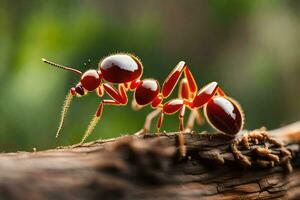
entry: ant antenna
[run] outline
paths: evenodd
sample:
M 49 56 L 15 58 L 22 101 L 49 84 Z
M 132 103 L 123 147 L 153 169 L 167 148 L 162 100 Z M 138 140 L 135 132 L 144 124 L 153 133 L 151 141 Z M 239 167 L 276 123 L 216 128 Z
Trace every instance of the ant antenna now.
M 55 67 L 69 71 L 76 73 L 80 75 L 82 75 L 82 72 L 76 69 L 75 69 L 61 65 L 58 64 L 47 60 L 43 58 L 42 57 L 42 61 L 46 63 Z

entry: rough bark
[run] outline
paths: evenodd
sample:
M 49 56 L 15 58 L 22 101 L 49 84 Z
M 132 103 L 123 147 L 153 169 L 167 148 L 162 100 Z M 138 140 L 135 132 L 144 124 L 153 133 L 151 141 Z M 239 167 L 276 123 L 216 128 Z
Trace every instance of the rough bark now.
M 300 199 L 299 143 L 300 133 L 300 122 L 267 133 L 276 139 L 284 141 L 284 145 L 291 154 L 291 158 L 284 154 L 281 147 L 270 142 L 268 153 L 264 154 L 259 153 L 258 148 L 265 148 L 267 140 L 251 141 L 248 149 L 241 143 L 236 147 L 251 161 L 251 165 L 247 166 L 237 158 L 232 149 L 233 139 L 220 134 L 197 133 L 188 133 L 184 134 L 187 153 L 187 157 L 181 158 L 177 148 L 178 142 L 177 133 L 162 134 L 159 139 L 153 135 L 139 136 L 131 135 L 108 140 L 87 143 L 80 147 L 55 149 L 37 152 L 28 152 L 6 153 L 0 154 L 0 199 L 147 199 L 201 199 L 241 199 Z M 278 156 L 279 160 L 275 162 L 273 158 L 266 155 Z

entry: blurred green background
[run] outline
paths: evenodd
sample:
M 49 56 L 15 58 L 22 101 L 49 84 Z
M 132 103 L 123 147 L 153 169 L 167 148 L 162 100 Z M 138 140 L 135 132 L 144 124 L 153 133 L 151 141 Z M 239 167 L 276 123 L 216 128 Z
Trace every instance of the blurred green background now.
M 300 119 L 300 11 L 300 1 L 279 0 L 261 1 L 263 0 L 201 1 L 192 0 L 184 1 L 175 0 L 159 1 L 125 1 L 110 0 L 104 1 L 90 0 L 84 1 L 74 0 L 32 1 L 24 0 L 18 1 L 0 0 L 0 78 L 1 82 L 0 93 L 0 151 L 32 150 L 33 146 L 39 150 L 61 145 L 67 145 L 79 142 L 100 101 L 94 93 L 73 102 L 60 138 L 56 141 L 55 134 L 64 98 L 70 88 L 78 82 L 79 78 L 71 73 L 55 69 L 41 62 L 41 58 L 44 57 L 64 65 L 73 66 L 81 70 L 88 68 L 97 68 L 97 64 L 101 58 L 115 52 L 133 52 L 144 62 L 144 77 L 153 77 L 162 82 L 178 61 L 186 60 L 200 87 L 216 79 L 227 94 L 240 102 L 246 114 L 245 128 L 254 129 L 265 125 L 269 130 Z M 135 132 L 143 126 L 145 115 L 152 110 L 147 107 L 138 112 L 132 111 L 129 105 L 125 107 L 105 107 L 102 119 L 89 140 L 111 137 Z M 177 116 L 167 116 L 162 129 L 176 132 L 178 125 Z M 86 68 L 83 64 L 90 58 L 92 64 Z M 211 128 L 207 125 L 203 127 L 195 127 L 199 131 Z

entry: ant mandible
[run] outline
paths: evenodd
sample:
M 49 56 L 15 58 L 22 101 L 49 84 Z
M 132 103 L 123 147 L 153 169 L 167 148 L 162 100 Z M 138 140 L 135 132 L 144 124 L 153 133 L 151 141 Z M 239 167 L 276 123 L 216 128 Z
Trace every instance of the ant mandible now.
M 81 76 L 79 83 L 71 89 L 65 100 L 58 129 L 56 135 L 57 138 L 63 126 L 66 115 L 72 101 L 72 99 L 75 95 L 82 96 L 90 92 L 96 91 L 99 97 L 103 96 L 105 91 L 112 99 L 105 99 L 100 102 L 98 108 L 83 137 L 80 143 L 81 145 L 92 132 L 101 117 L 104 105 L 125 106 L 128 102 L 127 93 L 128 89 L 134 92 L 134 97 L 132 105 L 133 108 L 140 108 L 149 105 L 155 110 L 146 117 L 143 133 L 149 131 L 152 119 L 159 115 L 156 127 L 158 135 L 164 119 L 164 114 L 170 115 L 179 112 L 179 119 L 180 123 L 179 128 L 180 132 L 179 137 L 179 146 L 182 156 L 185 156 L 184 141 L 183 135 L 184 129 L 184 118 L 186 107 L 192 111 L 188 121 L 187 129 L 192 130 L 195 119 L 200 124 L 203 120 L 197 109 L 204 107 L 204 114 L 206 119 L 213 128 L 227 135 L 234 136 L 242 129 L 244 118 L 242 110 L 238 103 L 223 92 L 216 82 L 211 82 L 198 91 L 196 82 L 186 63 L 182 61 L 178 63 L 163 83 L 162 89 L 160 92 L 160 86 L 157 80 L 153 79 L 141 79 L 143 71 L 143 66 L 140 60 L 132 54 L 118 53 L 106 57 L 100 61 L 98 70 L 90 69 L 83 73 L 79 70 L 54 63 L 43 58 L 44 62 L 56 67 L 75 73 Z M 163 104 L 163 100 L 170 96 L 183 73 L 186 76 L 180 81 L 178 98 L 170 100 Z M 115 83 L 118 88 L 114 88 Z

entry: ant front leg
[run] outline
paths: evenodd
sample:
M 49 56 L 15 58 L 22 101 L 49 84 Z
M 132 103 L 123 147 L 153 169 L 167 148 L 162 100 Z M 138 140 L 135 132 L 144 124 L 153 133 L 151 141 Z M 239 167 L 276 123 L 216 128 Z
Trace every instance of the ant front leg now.
M 56 133 L 56 138 L 58 138 L 61 130 L 64 124 L 64 121 L 66 117 L 67 113 L 72 101 L 74 96 L 76 95 L 75 88 L 71 88 L 69 93 L 66 97 L 64 102 L 62 111 L 60 121 L 59 126 Z
M 125 86 L 120 84 L 119 86 L 119 90 L 117 90 L 112 86 L 110 84 L 104 83 L 103 86 L 104 90 L 114 99 L 110 99 L 104 100 L 101 102 L 100 102 L 97 110 L 86 131 L 81 141 L 78 145 L 82 145 L 83 143 L 90 134 L 91 134 L 98 122 L 101 118 L 104 105 L 110 105 L 119 106 L 126 105 L 128 101 L 128 98 L 127 98 Z
M 87 138 L 92 132 L 101 118 L 103 109 L 104 104 L 105 105 L 117 105 L 115 106 L 125 105 L 120 103 L 115 100 L 102 100 L 104 101 L 100 102 L 97 110 L 93 118 L 89 124 L 89 125 L 79 145 L 82 145 Z

